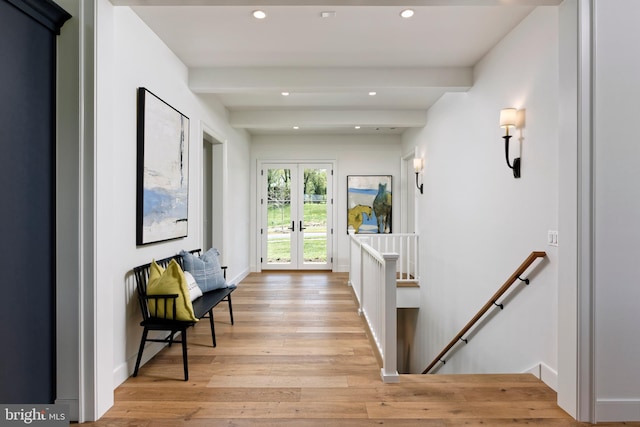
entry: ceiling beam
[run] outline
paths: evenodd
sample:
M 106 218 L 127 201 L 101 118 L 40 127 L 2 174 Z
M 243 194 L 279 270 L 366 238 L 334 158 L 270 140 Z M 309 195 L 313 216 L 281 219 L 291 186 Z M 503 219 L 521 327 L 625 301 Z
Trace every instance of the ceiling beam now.
M 261 7 L 278 6 L 393 6 L 398 6 L 397 0 L 273 0 L 111 0 L 111 3 L 117 6 L 257 6 Z M 401 5 L 405 7 L 414 6 L 512 6 L 552 6 L 559 5 L 563 0 L 404 0 Z
M 261 67 L 222 67 L 218 68 L 193 68 L 189 70 L 189 88 L 196 93 L 219 93 L 268 92 L 284 90 L 295 92 L 333 92 L 392 88 L 444 88 L 457 91 L 469 89 L 473 83 L 473 69 L 469 67 L 411 68 L 335 68 Z
M 232 127 L 239 128 L 266 129 L 289 129 L 295 126 L 316 128 L 321 127 L 353 127 L 354 125 L 367 126 L 394 127 L 423 127 L 426 123 L 426 111 L 422 110 L 231 110 L 229 114 L 229 122 Z

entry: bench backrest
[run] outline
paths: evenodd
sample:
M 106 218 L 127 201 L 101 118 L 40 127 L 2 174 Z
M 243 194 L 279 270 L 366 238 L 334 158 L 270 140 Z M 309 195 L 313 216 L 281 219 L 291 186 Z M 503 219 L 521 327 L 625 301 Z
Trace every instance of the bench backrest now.
M 138 299 L 143 317 L 145 321 L 149 319 L 150 315 L 149 309 L 146 298 L 147 294 L 147 287 L 151 263 L 149 263 L 132 268 L 135 276 Z M 158 260 L 156 260 L 156 263 L 163 268 L 166 268 L 172 259 L 175 259 L 182 269 L 184 270 L 183 258 L 180 254 Z M 189 252 L 195 255 L 200 255 L 201 249 L 190 250 Z

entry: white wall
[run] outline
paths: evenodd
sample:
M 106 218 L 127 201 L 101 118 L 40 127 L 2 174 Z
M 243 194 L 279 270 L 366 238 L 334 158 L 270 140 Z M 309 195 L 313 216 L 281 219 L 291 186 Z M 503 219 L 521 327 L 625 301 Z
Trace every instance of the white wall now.
M 200 247 L 202 242 L 201 215 L 201 186 L 202 127 L 203 123 L 226 141 L 228 180 L 234 183 L 234 196 L 225 202 L 229 211 L 248 212 L 249 206 L 249 140 L 247 135 L 236 131 L 228 125 L 225 109 L 220 105 L 211 110 L 187 88 L 187 68 L 128 7 L 114 7 L 106 0 L 98 0 L 97 31 L 98 48 L 96 77 L 97 83 L 96 176 L 96 289 L 96 323 L 97 347 L 104 350 L 98 368 L 107 370 L 112 380 L 97 384 L 103 391 L 109 393 L 132 373 L 141 333 L 140 317 L 131 270 L 134 266 L 174 254 L 180 250 Z M 189 183 L 189 221 L 188 238 L 136 247 L 136 91 L 137 87 L 145 87 L 190 118 Z M 225 248 L 230 277 L 248 271 L 248 226 L 244 215 L 229 215 L 226 228 L 234 230 L 233 239 Z M 145 360 L 154 353 L 149 350 Z
M 558 189 L 559 193 L 559 214 L 558 227 L 561 243 L 558 249 L 558 304 L 562 309 L 558 311 L 558 405 L 575 418 L 578 418 L 578 319 L 578 157 L 578 0 L 565 0 L 559 7 L 559 135 L 558 152 L 560 165 Z
M 347 229 L 347 206 L 346 197 L 347 175 L 392 175 L 394 209 L 399 209 L 400 203 L 397 196 L 400 192 L 401 139 L 399 135 L 325 135 L 319 136 L 302 134 L 300 135 L 259 135 L 252 138 L 251 158 L 252 162 L 252 182 L 256 182 L 255 168 L 257 160 L 337 160 L 337 169 L 334 173 L 335 200 L 337 216 L 334 220 L 335 227 L 334 234 L 334 271 L 349 271 L 349 251 Z M 251 263 L 253 272 L 259 268 L 256 262 L 256 244 L 257 231 L 256 218 L 253 214 L 251 220 L 252 240 Z M 256 211 L 256 184 L 251 190 L 252 212 Z M 400 215 L 395 213 L 392 217 L 394 231 L 400 228 Z
M 637 102 L 640 97 L 640 52 L 629 45 L 640 39 L 640 3 L 635 0 L 599 0 L 595 2 L 594 49 L 594 157 L 595 279 L 595 378 L 596 421 L 608 421 L 640 420 L 640 383 L 638 327 L 640 323 L 638 272 L 634 267 L 640 256 L 640 226 L 640 196 L 638 180 L 638 160 L 640 153 L 637 130 L 633 124 L 638 116 Z
M 403 151 L 410 151 L 415 145 L 425 158 L 424 195 L 418 198 L 418 230 L 421 236 L 421 302 L 411 367 L 412 372 L 421 372 L 532 251 L 546 251 L 548 256 L 538 269 L 529 286 L 507 302 L 505 308 L 435 372 L 444 373 L 523 372 L 542 363 L 545 382 L 555 387 L 557 362 L 557 248 L 546 245 L 547 230 L 558 230 L 558 40 L 557 7 L 538 7 L 511 32 L 475 67 L 475 84 L 468 93 L 444 95 L 429 111 L 426 128 L 403 134 Z M 525 128 L 517 131 L 511 143 L 512 157 L 522 151 L 522 178 L 514 179 L 504 157 L 503 130 L 498 126 L 499 109 L 512 106 L 527 111 Z
M 228 197 L 229 212 L 253 212 L 255 201 L 255 159 L 335 157 L 338 161 L 337 187 L 340 192 L 348 174 L 368 174 L 394 168 L 394 194 L 398 192 L 399 161 L 392 166 L 389 159 L 417 148 L 426 156 L 425 194 L 418 199 L 419 232 L 423 235 L 423 308 L 419 311 L 413 369 L 419 372 L 531 250 L 545 249 L 550 261 L 528 287 L 466 347 L 447 363 L 447 370 L 483 372 L 521 371 L 538 362 L 574 370 L 564 382 L 567 390 L 575 387 L 575 350 L 564 363 L 554 361 L 556 308 L 562 318 L 576 317 L 555 306 L 555 272 L 558 256 L 544 243 L 545 232 L 560 223 L 560 243 L 574 241 L 576 222 L 563 220 L 575 215 L 575 179 L 574 148 L 561 143 L 575 136 L 563 106 L 558 113 L 553 85 L 557 70 L 557 31 L 553 9 L 538 8 L 484 59 L 476 71 L 476 84 L 469 93 L 445 96 L 430 112 L 427 128 L 404 135 L 402 149 L 390 148 L 397 142 L 374 144 L 375 163 L 362 163 L 359 150 L 350 151 L 343 143 L 355 137 L 304 137 L 302 150 L 298 138 L 256 137 L 251 152 L 247 136 L 228 128 L 224 107 L 210 110 L 187 90 L 186 69 L 128 8 L 116 9 L 107 0 L 58 0 L 62 6 L 77 13 L 65 26 L 58 46 L 75 50 L 60 70 L 69 73 L 69 92 L 61 93 L 62 109 L 81 118 L 66 117 L 73 127 L 61 130 L 60 165 L 77 170 L 80 184 L 61 198 L 58 213 L 73 216 L 58 224 L 69 239 L 70 256 L 60 257 L 63 266 L 78 272 L 59 272 L 59 295 L 77 296 L 80 307 L 80 343 L 68 334 L 60 334 L 58 359 L 74 361 L 80 349 L 80 379 L 87 419 L 100 416 L 111 404 L 114 388 L 132 368 L 140 331 L 131 280 L 126 280 L 130 267 L 199 243 L 199 194 L 190 199 L 190 212 L 194 213 L 187 239 L 140 248 L 135 247 L 135 87 L 146 86 L 190 116 L 192 145 L 199 146 L 201 120 L 228 143 L 228 181 L 236 188 L 251 188 L 251 197 Z M 637 357 L 639 350 L 635 332 L 639 314 L 632 302 L 639 300 L 632 267 L 637 250 L 639 199 L 632 160 L 639 154 L 632 127 L 640 64 L 637 52 L 623 48 L 628 40 L 637 40 L 640 30 L 633 25 L 640 13 L 636 0 L 596 0 L 597 48 L 595 67 L 596 230 L 596 411 L 598 420 L 640 420 Z M 504 163 L 501 132 L 496 125 L 498 110 L 508 105 L 528 109 L 523 145 L 523 178 L 515 181 Z M 234 238 L 228 241 L 226 252 L 235 276 L 241 275 L 249 266 L 248 242 L 255 246 L 255 219 L 250 215 L 229 215 Z M 72 403 L 78 398 L 73 363 L 60 363 L 59 398 Z M 569 261 L 559 279 L 570 284 L 559 296 L 569 302 L 575 298 L 575 253 L 560 246 Z M 557 143 L 563 164 L 559 195 L 572 197 L 556 219 L 557 162 L 552 154 Z M 569 40 L 573 37 L 575 4 L 573 0 L 561 27 Z M 571 343 L 563 347 L 575 347 L 573 326 L 560 320 Z M 97 32 L 96 75 L 93 71 L 93 25 Z M 563 124 L 561 142 L 554 133 L 556 113 Z M 563 91 L 574 82 L 571 71 L 564 71 Z M 96 81 L 96 136 L 93 127 L 94 77 Z M 198 187 L 199 169 L 192 167 L 190 179 Z M 361 141 L 363 151 L 378 139 L 367 137 Z M 199 150 L 193 149 L 190 164 L 199 165 Z M 338 263 L 346 269 L 345 251 L 339 249 Z M 61 315 L 62 322 L 73 326 L 74 316 Z M 77 307 L 70 301 L 59 306 L 70 311 Z M 74 179 L 62 171 L 60 183 Z M 78 267 L 72 258 L 76 252 L 82 262 Z M 339 217 L 337 227 L 344 227 L 345 219 Z M 510 361 L 496 366 L 492 360 Z M 94 2 L 98 15 L 93 22 Z

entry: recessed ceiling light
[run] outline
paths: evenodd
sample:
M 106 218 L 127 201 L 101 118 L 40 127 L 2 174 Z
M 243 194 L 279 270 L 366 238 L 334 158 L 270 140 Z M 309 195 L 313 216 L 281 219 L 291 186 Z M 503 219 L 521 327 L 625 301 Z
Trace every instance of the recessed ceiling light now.
M 358 129 L 360 129 L 362 127 L 357 125 L 353 128 Z
M 291 94 L 288 92 L 284 91 L 280 93 L 282 94 L 280 95 L 284 96 L 288 96 Z
M 299 126 L 293 126 L 294 131 L 295 130 L 298 130 L 299 128 Z
M 374 96 L 378 93 L 374 91 L 370 91 L 369 94 L 370 96 Z
M 257 19 L 263 19 L 267 16 L 265 12 L 261 10 L 256 10 L 252 12 L 253 17 Z
M 405 9 L 400 12 L 400 16 L 403 18 L 409 18 L 413 16 L 414 16 L 414 10 L 410 9 Z
M 329 18 L 337 16 L 335 11 L 322 11 L 320 14 L 321 17 L 324 18 Z

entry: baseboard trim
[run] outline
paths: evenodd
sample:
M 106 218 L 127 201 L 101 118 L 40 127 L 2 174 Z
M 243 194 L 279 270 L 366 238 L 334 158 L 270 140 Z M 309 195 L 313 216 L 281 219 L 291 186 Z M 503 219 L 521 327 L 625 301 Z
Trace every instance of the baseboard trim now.
M 527 370 L 524 371 L 524 373 L 531 373 L 542 381 L 548 386 L 556 392 L 558 388 L 558 376 L 557 372 L 544 363 L 540 362 Z
M 349 272 L 350 270 L 350 265 L 346 264 L 347 265 L 335 264 L 334 263 L 334 267 L 333 272 Z
M 137 357 L 137 353 L 128 358 L 126 362 L 122 363 L 115 368 L 113 372 L 114 384 L 114 390 L 128 379 L 133 373 L 135 366 L 135 362 Z M 154 342 L 146 344 L 143 354 L 140 365 L 142 367 L 151 359 L 164 348 L 168 344 L 158 343 L 152 343 Z
M 233 278 L 233 279 L 228 281 L 228 283 L 236 284 L 237 285 L 245 278 L 250 274 L 250 270 L 248 269 L 246 269 L 244 270 Z
M 596 403 L 596 422 L 635 422 L 640 421 L 640 399 L 599 399 Z

